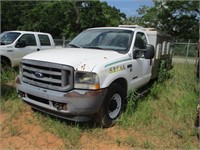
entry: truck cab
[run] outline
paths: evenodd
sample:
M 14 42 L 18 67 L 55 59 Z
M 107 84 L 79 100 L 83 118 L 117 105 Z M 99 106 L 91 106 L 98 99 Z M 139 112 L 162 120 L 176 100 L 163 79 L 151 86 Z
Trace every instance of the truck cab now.
M 170 63 L 171 56 L 170 49 L 167 52 L 167 46 L 162 51 L 162 45 L 167 45 L 167 41 L 163 41 L 158 38 L 154 38 L 154 36 L 158 36 L 157 30 L 153 35 L 154 41 L 151 44 L 148 35 L 151 30 L 140 27 L 126 27 L 105 27 L 88 29 L 82 32 L 69 43 L 67 48 L 57 49 L 56 51 L 50 50 L 30 54 L 22 58 L 20 69 L 20 74 L 16 79 L 16 85 L 19 97 L 25 102 L 29 104 L 31 107 L 58 117 L 75 121 L 86 121 L 94 117 L 98 123 L 105 127 L 109 127 L 112 126 L 121 113 L 125 106 L 128 93 L 131 90 L 135 90 L 147 84 L 150 80 L 155 78 L 158 74 L 160 59 L 163 58 L 165 61 Z M 160 42 L 161 47 L 154 48 Z
M 6 31 L 0 34 L 0 49 L 1 63 L 1 67 L 6 67 L 4 66 L 10 67 L 14 67 L 18 65 L 22 57 L 33 52 L 34 52 L 46 49 L 54 48 L 55 46 L 55 44 L 51 35 L 47 33 L 38 32 L 22 31 Z

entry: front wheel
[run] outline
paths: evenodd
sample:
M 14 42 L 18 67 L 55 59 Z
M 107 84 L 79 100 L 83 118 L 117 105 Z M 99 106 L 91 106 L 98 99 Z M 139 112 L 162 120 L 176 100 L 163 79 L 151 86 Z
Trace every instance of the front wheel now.
M 6 70 L 11 67 L 11 63 L 8 58 L 1 57 L 0 70 L 2 72 Z
M 113 83 L 108 89 L 107 93 L 104 100 L 100 110 L 98 114 L 97 115 L 97 122 L 101 124 L 102 126 L 107 128 L 113 126 L 114 123 L 117 118 L 121 113 L 124 107 L 125 101 L 125 92 L 123 88 L 117 83 Z

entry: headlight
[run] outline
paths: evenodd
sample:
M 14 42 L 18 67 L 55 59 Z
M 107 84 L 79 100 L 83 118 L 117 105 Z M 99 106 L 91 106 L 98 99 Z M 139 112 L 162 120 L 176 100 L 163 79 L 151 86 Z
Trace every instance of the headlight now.
M 75 82 L 74 86 L 75 88 L 82 89 L 94 89 L 92 90 L 100 89 L 99 78 L 97 74 L 96 73 L 88 72 L 81 72 L 77 71 L 76 73 L 75 71 L 75 76 L 74 81 L 75 79 L 74 84 Z

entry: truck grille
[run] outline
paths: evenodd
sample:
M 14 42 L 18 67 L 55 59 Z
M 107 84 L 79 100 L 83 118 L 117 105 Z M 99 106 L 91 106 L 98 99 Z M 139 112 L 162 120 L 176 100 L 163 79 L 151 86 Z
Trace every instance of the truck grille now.
M 36 86 L 41 87 L 48 89 L 51 89 L 59 91 L 68 91 L 72 89 L 73 87 L 73 74 L 74 70 L 73 67 L 64 65 L 40 61 L 26 60 L 25 59 L 21 61 L 21 65 L 22 81 L 28 84 Z

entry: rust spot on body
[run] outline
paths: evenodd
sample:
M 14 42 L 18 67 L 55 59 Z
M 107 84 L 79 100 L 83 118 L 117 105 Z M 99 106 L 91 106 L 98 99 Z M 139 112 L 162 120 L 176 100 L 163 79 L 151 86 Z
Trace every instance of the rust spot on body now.
M 85 70 L 86 64 L 83 64 L 81 67 L 82 70 Z

